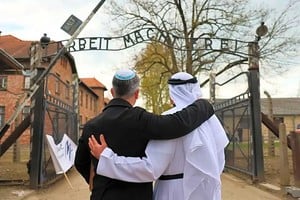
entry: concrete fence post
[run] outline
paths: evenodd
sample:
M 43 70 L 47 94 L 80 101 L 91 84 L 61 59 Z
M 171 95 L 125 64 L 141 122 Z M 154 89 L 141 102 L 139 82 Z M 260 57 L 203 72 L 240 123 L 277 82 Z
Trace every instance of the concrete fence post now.
M 282 186 L 286 186 L 290 185 L 290 178 L 289 169 L 287 148 L 288 148 L 287 142 L 286 131 L 286 127 L 284 123 L 280 123 L 279 126 L 279 139 L 280 143 L 279 147 L 280 151 L 280 183 Z
M 300 153 L 300 133 L 298 133 L 294 131 L 292 131 L 291 133 L 290 131 L 291 140 L 292 154 L 294 177 L 295 186 L 299 188 L 300 188 Z

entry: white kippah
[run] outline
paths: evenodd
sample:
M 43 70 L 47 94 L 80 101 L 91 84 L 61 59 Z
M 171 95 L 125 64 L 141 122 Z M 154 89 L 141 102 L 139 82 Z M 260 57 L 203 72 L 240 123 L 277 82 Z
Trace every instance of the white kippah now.
M 136 73 L 135 75 L 135 72 L 129 69 L 120 69 L 122 70 L 118 70 L 115 74 L 116 75 L 114 75 L 116 79 L 123 80 L 129 80 L 135 77 Z

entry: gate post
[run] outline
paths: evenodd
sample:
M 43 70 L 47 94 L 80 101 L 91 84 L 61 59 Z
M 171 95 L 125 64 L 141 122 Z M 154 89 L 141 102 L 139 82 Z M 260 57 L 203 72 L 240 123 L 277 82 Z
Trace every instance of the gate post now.
M 286 126 L 284 123 L 280 123 L 279 126 L 279 131 L 280 147 L 279 145 L 280 153 L 280 185 L 285 186 L 291 185 L 290 184 L 290 178 L 289 167 L 286 166 L 289 166 L 288 156 L 287 147 L 288 149 L 286 130 Z
M 29 165 L 30 173 L 30 186 L 33 190 L 39 187 L 41 182 L 42 170 L 42 158 L 44 151 L 44 114 L 45 116 L 44 109 L 44 81 L 40 81 L 40 86 L 35 94 L 32 99 L 31 109 L 32 111 L 32 115 L 31 138 L 31 142 L 30 163 L 30 167 Z M 42 74 L 44 70 L 42 69 L 38 69 L 38 73 L 37 77 L 38 77 Z
M 258 182 L 264 181 L 264 168 L 263 149 L 263 145 L 261 127 L 261 114 L 260 99 L 260 95 L 259 64 L 259 51 L 258 40 L 249 43 L 249 54 L 248 52 L 249 58 L 249 84 L 250 100 L 251 122 L 251 126 L 253 134 L 253 157 L 254 177 Z
M 290 134 L 292 141 L 291 139 L 292 153 L 293 168 L 294 174 L 294 178 L 295 186 L 299 188 L 300 188 L 300 155 L 299 157 L 300 149 L 300 133 L 293 131 L 291 131 Z
M 74 142 L 75 140 L 77 145 L 78 139 L 80 136 L 80 132 L 79 114 L 79 104 L 78 106 L 79 100 L 79 84 L 77 76 L 75 77 L 73 77 L 73 107 L 75 115 L 72 115 L 72 131 L 76 133 L 76 134 L 75 138 L 73 134 L 72 133 L 73 138 L 72 138 Z

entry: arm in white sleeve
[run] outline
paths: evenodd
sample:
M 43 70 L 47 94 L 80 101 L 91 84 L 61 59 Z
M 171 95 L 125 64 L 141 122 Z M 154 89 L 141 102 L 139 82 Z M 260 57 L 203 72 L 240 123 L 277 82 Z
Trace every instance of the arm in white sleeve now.
M 170 162 L 173 158 L 175 150 L 176 144 L 176 139 L 171 140 L 151 140 L 148 144 L 146 150 L 146 157 L 141 158 L 139 157 L 129 157 L 119 156 L 113 152 L 110 148 L 106 148 L 102 153 L 99 160 L 96 172 L 98 174 L 112 178 L 130 182 L 151 182 L 159 178 L 162 174 Z

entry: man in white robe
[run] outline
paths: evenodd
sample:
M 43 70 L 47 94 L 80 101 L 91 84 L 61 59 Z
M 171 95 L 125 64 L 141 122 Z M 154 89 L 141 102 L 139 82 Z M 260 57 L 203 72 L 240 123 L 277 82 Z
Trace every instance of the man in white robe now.
M 154 200 L 221 200 L 221 174 L 224 168 L 225 161 L 224 150 L 228 143 L 228 139 L 224 130 L 220 122 L 214 114 L 213 116 L 192 132 L 186 136 L 171 140 L 151 140 L 148 144 L 146 150 L 146 157 L 141 158 L 133 157 L 125 157 L 116 155 L 111 149 L 107 147 L 104 138 L 100 137 L 101 145 L 92 137 L 89 143 L 91 149 L 91 153 L 97 158 L 99 158 L 99 162 L 96 173 L 116 179 L 132 182 L 144 182 L 155 181 L 154 194 Z M 168 114 L 173 113 L 182 109 L 202 96 L 201 90 L 196 78 L 189 74 L 184 72 L 180 72 L 173 75 L 168 82 L 169 85 L 170 97 L 176 106 L 162 114 Z

